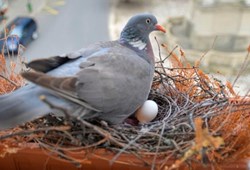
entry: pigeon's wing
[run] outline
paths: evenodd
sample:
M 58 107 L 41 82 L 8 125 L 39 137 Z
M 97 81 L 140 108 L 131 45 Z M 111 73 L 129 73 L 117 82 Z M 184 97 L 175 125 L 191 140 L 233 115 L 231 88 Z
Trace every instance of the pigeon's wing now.
M 112 123 L 119 123 L 135 111 L 147 98 L 151 85 L 153 73 L 153 67 L 145 60 L 140 57 L 133 51 L 118 44 L 108 48 L 104 48 L 90 55 L 88 59 L 84 62 L 79 63 L 79 71 L 74 75 L 66 77 L 57 77 L 43 73 L 35 72 L 29 72 L 23 73 L 23 76 L 30 81 L 47 88 L 58 94 L 62 97 L 88 108 L 106 113 L 101 118 Z
M 139 56 L 133 51 L 125 47 L 118 46 L 113 48 L 105 49 L 95 54 L 88 61 L 95 63 L 95 64 L 89 67 L 86 67 L 80 70 L 77 75 L 77 80 L 76 91 L 79 98 L 84 100 L 97 109 L 101 110 L 106 114 L 102 114 L 102 118 L 106 120 L 115 124 L 120 122 L 130 115 L 139 107 L 144 103 L 148 96 L 151 86 L 154 71 L 154 67 L 145 60 Z
M 54 56 L 46 58 L 42 58 L 34 60 L 26 64 L 26 65 L 28 68 L 32 68 L 33 70 L 46 73 L 70 61 L 78 59 L 80 57 L 86 57 L 86 58 L 97 51 L 98 51 L 103 48 L 109 47 L 109 46 L 114 44 L 115 41 L 111 42 L 102 42 L 96 43 L 91 45 L 86 48 L 83 48 L 77 51 L 75 51 L 65 54 L 63 54 L 59 56 Z
M 87 103 L 85 101 L 78 98 L 76 92 L 75 91 L 76 86 L 77 78 L 73 77 L 53 77 L 44 73 L 40 72 L 37 72 L 31 71 L 29 72 L 23 72 L 22 75 L 23 77 L 32 82 L 48 89 L 54 93 L 60 96 L 73 102 L 83 106 L 87 108 L 95 111 L 100 112 L 100 110 L 96 109 Z
M 68 57 L 53 56 L 53 57 L 37 59 L 33 61 L 32 61 L 25 65 L 29 68 L 31 68 L 37 71 L 46 73 L 46 72 L 50 71 L 67 62 L 70 60 Z

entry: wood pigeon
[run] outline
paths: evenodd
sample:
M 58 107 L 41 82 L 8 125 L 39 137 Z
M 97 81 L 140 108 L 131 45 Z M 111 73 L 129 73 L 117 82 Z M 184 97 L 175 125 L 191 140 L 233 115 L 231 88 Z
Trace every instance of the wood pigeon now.
M 105 121 L 110 124 L 119 124 L 136 111 L 147 100 L 150 90 L 154 73 L 154 56 L 149 36 L 152 31 L 161 31 L 165 33 L 165 29 L 157 23 L 156 17 L 150 14 L 139 14 L 132 17 L 128 22 L 122 31 L 119 39 L 115 41 L 99 42 L 82 49 L 64 55 L 34 60 L 27 64 L 32 70 L 21 74 L 21 75 L 31 83 L 7 95 L 0 96 L 0 129 L 10 128 L 35 119 L 50 113 L 60 114 L 60 111 L 52 108 L 38 98 L 42 95 L 50 102 L 54 105 L 67 109 L 69 113 L 76 117 L 80 116 L 84 119 L 96 118 Z

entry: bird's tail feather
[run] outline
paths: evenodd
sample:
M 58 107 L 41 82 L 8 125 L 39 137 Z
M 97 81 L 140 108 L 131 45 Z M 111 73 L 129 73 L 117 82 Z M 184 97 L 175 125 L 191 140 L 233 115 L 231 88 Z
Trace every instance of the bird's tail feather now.
M 43 116 L 49 113 L 53 113 L 57 115 L 63 115 L 62 111 L 53 109 L 47 104 L 41 100 L 40 101 L 40 96 L 45 96 L 47 100 L 54 106 L 63 108 L 68 111 L 71 111 L 70 115 L 74 117 L 81 117 L 85 119 L 91 118 L 93 117 L 97 117 L 97 114 L 94 114 L 94 112 L 87 108 L 85 108 L 78 104 L 54 95 L 47 90 L 41 87 L 37 86 L 33 84 L 28 85 L 23 87 L 9 94 L 0 96 L 0 130 L 15 127 L 22 124 Z M 82 108 L 85 112 L 81 112 Z M 79 110 L 80 108 L 80 111 L 76 111 Z M 86 113 L 88 114 L 81 114 Z
M 39 88 L 33 85 L 29 85 L 15 91 L 12 93 L 6 95 L 0 96 L 0 129 L 4 129 L 16 126 L 42 116 L 46 114 L 50 111 L 50 108 L 44 103 L 39 99 L 39 93 L 43 91 Z

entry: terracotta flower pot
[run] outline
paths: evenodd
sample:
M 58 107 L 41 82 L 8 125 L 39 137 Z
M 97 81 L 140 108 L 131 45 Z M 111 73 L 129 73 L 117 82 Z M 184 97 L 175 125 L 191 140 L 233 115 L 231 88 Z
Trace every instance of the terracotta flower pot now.
M 80 167 L 78 167 L 72 163 L 68 161 L 64 161 L 61 159 L 55 159 L 55 157 L 51 157 L 50 153 L 43 150 L 39 148 L 38 144 L 28 144 L 20 150 L 16 153 L 12 154 L 8 154 L 4 157 L 0 159 L 0 169 L 3 170 L 30 170 L 28 169 L 35 170 L 61 170 L 65 169 L 70 170 L 100 170 L 98 169 L 107 170 L 134 170 L 132 169 L 141 170 L 149 170 L 152 168 L 144 164 L 134 156 L 130 154 L 122 154 L 111 166 L 110 161 L 116 155 L 109 151 L 102 149 L 97 150 L 89 157 L 84 162 L 83 158 L 86 153 L 84 150 L 78 152 L 74 157 L 83 160 Z M 247 169 L 248 165 L 247 161 L 243 161 L 232 162 L 227 164 L 221 165 L 221 169 L 232 170 L 238 169 L 240 170 Z M 192 164 L 192 169 L 212 169 L 212 166 L 204 166 Z M 187 169 L 191 168 L 184 164 L 178 169 Z M 175 161 L 168 161 L 168 167 Z M 150 161 L 152 161 L 152 157 L 146 158 Z

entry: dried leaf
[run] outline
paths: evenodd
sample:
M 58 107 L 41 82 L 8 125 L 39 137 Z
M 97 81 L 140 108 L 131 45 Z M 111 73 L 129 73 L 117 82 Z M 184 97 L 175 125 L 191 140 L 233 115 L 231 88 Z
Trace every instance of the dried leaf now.
M 195 126 L 195 137 L 194 141 L 195 141 L 194 145 L 188 150 L 187 150 L 182 158 L 176 161 L 175 162 L 169 169 L 175 169 L 180 167 L 180 165 L 188 159 L 197 154 L 202 153 L 202 149 L 203 151 L 205 147 L 207 151 L 208 147 L 210 150 L 214 150 L 218 149 L 221 145 L 224 145 L 224 141 L 223 138 L 219 137 L 214 137 L 210 134 L 208 129 L 207 128 L 203 129 L 202 126 L 203 122 L 201 118 L 197 118 L 194 120 Z M 204 156 L 203 155 L 199 155 L 200 158 Z
M 237 96 L 237 95 L 234 90 L 232 85 L 228 80 L 226 83 L 227 90 L 228 89 L 232 96 L 235 96 L 233 97 Z

